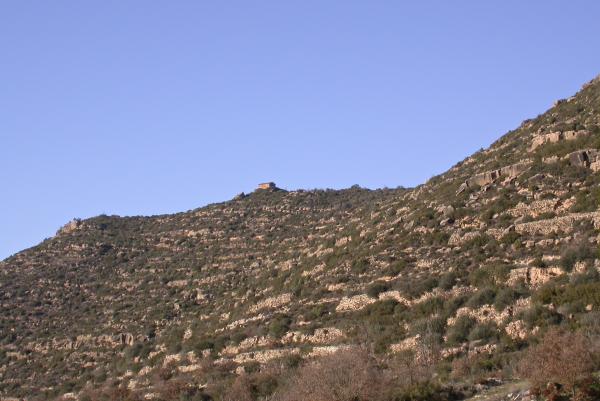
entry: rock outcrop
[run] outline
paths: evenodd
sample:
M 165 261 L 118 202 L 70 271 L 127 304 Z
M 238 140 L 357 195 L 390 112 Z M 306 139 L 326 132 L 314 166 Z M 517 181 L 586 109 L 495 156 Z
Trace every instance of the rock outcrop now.
M 530 167 L 531 161 L 527 160 L 497 169 L 477 174 L 466 180 L 459 188 L 458 193 L 464 192 L 467 189 L 476 186 L 483 186 L 491 184 L 502 178 L 507 179 L 516 178 Z
M 533 137 L 531 145 L 529 150 L 532 151 L 543 145 L 547 143 L 555 143 L 561 141 L 570 141 L 591 135 L 588 131 L 584 130 L 575 131 L 553 132 L 546 134 L 537 135 Z
M 522 280 L 523 281 L 532 287 L 537 288 L 554 278 L 555 278 L 565 273 L 560 268 L 556 267 L 541 268 L 533 267 L 524 267 L 522 268 L 518 268 L 511 270 L 508 282 L 509 284 L 513 285 Z
M 72 220 L 71 220 L 57 231 L 57 235 L 62 234 L 67 234 L 77 230 L 78 229 L 82 227 L 82 220 L 80 219 L 76 218 Z
M 569 160 L 570 164 L 576 166 L 580 167 L 591 168 L 593 172 L 600 170 L 600 152 L 596 149 L 583 149 L 571 153 L 566 156 L 567 160 Z

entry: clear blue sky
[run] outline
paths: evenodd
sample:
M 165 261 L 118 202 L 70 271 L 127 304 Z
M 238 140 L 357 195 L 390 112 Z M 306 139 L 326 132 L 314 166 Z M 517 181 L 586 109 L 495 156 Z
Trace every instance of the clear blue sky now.
M 271 180 L 285 188 L 342 188 L 357 184 L 370 188 L 418 185 L 526 120 L 544 111 L 558 98 L 567 97 L 600 72 L 600 2 L 596 1 L 311 1 L 56 1 L 2 1 L 0 12 L 0 259 L 39 242 L 73 217 L 88 217 L 100 214 L 143 215 L 177 212 L 230 198 L 241 191 L 251 191 L 259 181 Z

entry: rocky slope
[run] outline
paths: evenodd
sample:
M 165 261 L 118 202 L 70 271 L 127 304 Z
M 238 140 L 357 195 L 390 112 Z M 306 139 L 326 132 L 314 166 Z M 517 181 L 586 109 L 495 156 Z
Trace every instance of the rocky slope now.
M 152 394 L 154 376 L 168 366 L 172 376 L 204 371 L 209 359 L 224 378 L 281 358 L 308 358 L 359 344 L 369 344 L 378 355 L 413 349 L 425 333 L 434 334 L 444 358 L 449 361 L 474 352 L 496 358 L 519 350 L 549 326 L 568 321 L 585 328 L 600 318 L 600 281 L 597 254 L 600 189 L 600 79 L 596 78 L 571 98 L 557 102 L 551 109 L 503 136 L 488 149 L 480 151 L 417 188 L 290 191 L 264 188 L 229 201 L 177 214 L 147 217 L 101 216 L 67 224 L 51 239 L 0 262 L 0 395 L 43 399 L 100 385 L 114 378 L 142 394 Z

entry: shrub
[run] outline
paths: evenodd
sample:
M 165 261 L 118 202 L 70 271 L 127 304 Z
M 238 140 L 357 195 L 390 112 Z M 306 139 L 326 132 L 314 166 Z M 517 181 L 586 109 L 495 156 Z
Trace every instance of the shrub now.
M 541 259 L 543 258 L 537 257 L 532 263 L 532 265 L 539 268 L 543 268 L 547 267 L 547 264 Z
M 468 299 L 468 295 L 464 294 L 445 300 L 443 307 L 443 316 L 446 318 L 453 316 L 458 309 L 463 306 Z
M 439 312 L 443 310 L 444 304 L 444 299 L 438 296 L 432 297 L 422 302 L 415 304 L 410 310 L 412 317 L 427 317 Z
M 364 258 L 360 258 L 362 259 L 357 259 L 353 261 L 351 268 L 353 272 L 359 274 L 364 273 L 368 270 L 370 265 L 368 260 Z
M 483 247 L 491 243 L 494 239 L 487 235 L 480 235 L 468 241 L 463 245 L 465 249 L 479 248 Z
M 505 282 L 507 278 L 510 271 L 510 266 L 503 264 L 498 264 L 484 267 L 479 269 L 477 269 L 470 273 L 469 277 L 469 281 L 471 285 L 478 287 L 495 286 L 499 283 Z
M 405 268 L 407 264 L 405 260 L 401 259 L 391 262 L 387 270 L 388 274 L 394 276 L 395 276 L 402 272 Z
M 485 288 L 475 293 L 472 297 L 471 297 L 467 303 L 467 307 L 468 306 L 475 309 L 483 305 L 489 304 L 493 303 L 496 296 L 496 291 L 491 288 Z
M 377 298 L 379 294 L 388 290 L 390 286 L 386 283 L 380 282 L 376 282 L 371 285 L 367 290 L 367 294 L 371 297 L 373 298 Z
M 472 317 L 466 316 L 460 316 L 456 321 L 454 325 L 449 329 L 448 334 L 448 342 L 452 344 L 459 344 L 467 340 L 471 329 L 475 326 L 476 322 Z
M 455 272 L 448 272 L 446 273 L 440 277 L 439 284 L 438 282 L 439 287 L 445 290 L 450 290 L 456 284 L 457 280 L 457 276 Z
M 416 298 L 427 292 L 431 291 L 438 286 L 438 279 L 434 277 L 429 277 L 425 279 L 415 282 L 407 283 L 407 287 L 402 289 L 410 296 Z
M 530 348 L 525 354 L 519 366 L 519 371 L 523 377 L 529 380 L 533 387 L 539 389 L 544 388 L 549 383 L 559 383 L 567 391 L 574 391 L 579 384 L 590 378 L 594 368 L 594 361 L 590 353 L 591 345 L 589 339 L 580 333 L 569 332 L 559 328 L 553 328 L 547 332 L 540 343 Z
M 564 288 L 564 290 L 556 300 L 558 304 L 577 302 L 581 302 L 586 305 L 590 304 L 596 307 L 600 306 L 600 282 L 593 282 L 591 283 L 585 283 L 577 285 L 569 285 Z
M 363 317 L 362 321 L 364 324 L 361 335 L 363 336 L 362 340 L 374 346 L 374 350 L 378 353 L 383 353 L 387 351 L 390 344 L 400 341 L 405 335 L 403 328 L 399 326 L 400 318 L 406 307 L 394 300 L 384 300 L 375 302 L 363 309 L 359 314 Z
M 500 239 L 500 242 L 507 245 L 511 245 L 515 243 L 521 239 L 521 235 L 517 232 L 515 231 L 511 231 L 506 234 Z
M 515 288 L 507 287 L 499 290 L 496 294 L 494 301 L 494 306 L 496 310 L 501 311 L 507 307 L 511 305 L 518 299 L 527 296 L 529 292 L 526 287 L 519 288 Z
M 596 256 L 597 252 L 589 243 L 582 242 L 566 248 L 561 255 L 561 266 L 565 271 L 570 272 L 574 266 L 577 262 L 592 259 Z
M 384 387 L 383 382 L 384 378 L 379 368 L 372 357 L 363 349 L 340 351 L 332 355 L 311 361 L 299 368 L 296 374 L 287 385 L 276 393 L 274 399 L 278 401 L 372 401 L 381 400 L 381 393 Z
M 558 305 L 577 303 L 585 305 L 591 305 L 595 307 L 600 307 L 600 282 L 585 282 L 578 284 L 569 284 L 564 286 L 560 286 L 551 283 L 546 285 L 541 288 L 534 294 L 533 299 L 538 302 L 545 304 L 555 303 L 553 304 Z
M 570 275 L 570 285 L 579 285 L 583 284 L 588 283 L 600 282 L 600 272 L 594 267 L 589 267 L 586 271 L 576 274 Z
M 288 332 L 292 320 L 289 316 L 285 315 L 281 315 L 272 320 L 269 325 L 269 334 L 277 338 L 279 338 Z
M 177 399 L 181 401 L 208 401 L 212 398 L 206 394 L 196 386 L 192 385 L 185 380 L 180 378 L 164 381 L 156 388 L 159 396 L 158 398 L 162 400 L 173 400 Z
M 401 312 L 405 307 L 397 301 L 393 299 L 388 299 L 377 301 L 366 306 L 363 311 L 363 315 L 369 319 L 373 321 L 379 321 L 380 318 L 384 318 Z
M 481 323 L 476 325 L 469 333 L 468 337 L 469 341 L 482 340 L 486 343 L 490 342 L 498 337 L 498 333 L 499 331 L 497 325 L 491 322 Z
M 576 201 L 574 205 L 569 209 L 573 212 L 590 212 L 596 210 L 600 204 L 600 188 L 596 188 L 592 190 L 583 190 L 578 192 L 576 196 Z
M 270 399 L 273 393 L 279 385 L 280 379 L 286 377 L 288 373 L 288 369 L 284 364 L 277 361 L 273 361 L 263 366 L 257 364 L 249 369 L 250 366 L 246 365 L 246 373 L 238 376 L 226 386 L 219 399 L 225 401 L 253 401 L 259 399 Z
M 562 320 L 562 316 L 556 312 L 545 307 L 541 305 L 534 305 L 522 313 L 522 318 L 529 328 L 531 329 L 537 326 L 542 327 L 559 324 Z
M 326 304 L 318 304 L 310 309 L 305 315 L 305 318 L 310 321 L 310 320 L 314 320 L 319 318 L 331 312 L 329 310 L 330 306 Z

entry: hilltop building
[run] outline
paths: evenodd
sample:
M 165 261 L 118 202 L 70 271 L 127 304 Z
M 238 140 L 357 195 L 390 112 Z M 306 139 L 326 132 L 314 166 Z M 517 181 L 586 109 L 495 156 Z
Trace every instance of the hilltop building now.
M 259 184 L 257 189 L 269 190 L 273 190 L 277 189 L 276 184 L 273 182 L 267 182 L 265 183 L 261 183 Z

